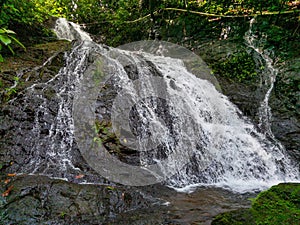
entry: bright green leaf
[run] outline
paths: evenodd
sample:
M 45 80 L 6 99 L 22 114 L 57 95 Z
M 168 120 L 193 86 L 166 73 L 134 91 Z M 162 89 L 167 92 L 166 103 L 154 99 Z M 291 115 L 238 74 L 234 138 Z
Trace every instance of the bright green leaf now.
M 5 35 L 0 35 L 0 40 L 3 44 L 8 45 L 11 43 L 11 39 Z
M 4 33 L 9 34 L 16 34 L 14 31 L 3 28 L 2 31 L 3 29 Z

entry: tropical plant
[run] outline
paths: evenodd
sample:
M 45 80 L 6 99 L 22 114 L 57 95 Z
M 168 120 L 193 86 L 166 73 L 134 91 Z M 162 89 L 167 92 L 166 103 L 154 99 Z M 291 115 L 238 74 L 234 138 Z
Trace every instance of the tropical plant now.
M 13 42 L 17 44 L 23 48 L 25 49 L 25 46 L 15 37 L 14 36 L 16 33 L 14 31 L 3 28 L 0 28 L 0 51 L 2 50 L 2 46 L 4 45 L 5 46 L 9 49 L 12 54 L 15 54 L 11 46 L 11 42 L 12 44 Z M 5 61 L 4 60 L 0 52 L 0 63 L 1 62 Z

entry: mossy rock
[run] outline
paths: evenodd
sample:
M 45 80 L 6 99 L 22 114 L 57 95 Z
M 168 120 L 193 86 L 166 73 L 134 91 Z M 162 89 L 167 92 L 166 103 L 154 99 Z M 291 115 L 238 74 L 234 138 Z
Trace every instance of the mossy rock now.
M 267 191 L 260 193 L 256 199 L 253 202 L 251 210 L 257 224 L 283 224 L 290 225 L 295 224 L 300 224 L 300 184 L 278 184 L 280 185 L 274 186 Z
M 241 209 L 239 210 L 238 210 L 227 212 L 220 214 L 213 220 L 211 224 L 214 225 L 225 225 L 229 224 L 240 225 L 251 225 L 255 224 L 255 221 L 252 214 L 249 209 Z
M 295 225 L 300 224 L 300 184 L 292 183 L 283 183 L 272 187 L 268 190 L 260 193 L 253 201 L 251 209 L 242 209 L 234 211 L 224 213 L 220 214 L 212 221 L 212 225 L 225 225 L 229 224 L 234 225 L 248 225 L 259 224 L 257 225 L 268 224 Z

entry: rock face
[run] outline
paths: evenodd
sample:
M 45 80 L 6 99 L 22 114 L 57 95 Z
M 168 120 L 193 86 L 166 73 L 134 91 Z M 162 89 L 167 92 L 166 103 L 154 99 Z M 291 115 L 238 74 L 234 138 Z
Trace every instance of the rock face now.
M 3 87 L 0 92 L 1 103 L 0 121 L 1 119 L 0 130 L 0 141 L 1 145 L 0 152 L 0 156 L 2 165 L 9 165 L 9 163 L 13 162 L 12 172 L 17 172 L 18 168 L 25 164 L 31 158 L 26 155 L 27 149 L 31 148 L 33 143 L 23 134 L 33 129 L 34 125 L 34 115 L 41 102 L 37 99 L 36 99 L 29 103 L 23 100 L 19 101 L 24 95 L 24 91 L 32 85 L 46 82 L 55 76 L 64 64 L 64 52 L 70 48 L 70 43 L 65 41 L 57 41 L 46 44 L 42 44 L 31 47 L 28 48 L 26 53 L 20 53 L 14 58 L 6 58 L 4 63 L 1 66 L 1 73 L 0 77 Z M 53 105 L 51 114 L 45 120 L 51 120 L 51 119 L 57 111 L 55 107 L 55 99 L 53 96 L 54 92 L 49 89 L 45 93 L 48 98 L 52 98 Z M 8 102 L 13 100 L 16 99 L 15 104 L 8 104 Z M 47 127 L 45 127 L 43 135 L 47 135 Z
M 116 185 L 102 178 L 88 166 L 75 145 L 71 148 L 74 166 L 87 173 L 95 183 L 101 183 L 102 185 L 77 184 L 83 181 L 85 175 L 69 171 L 68 182 L 39 175 L 30 176 L 26 174 L 19 176 L 14 173 L 26 173 L 25 165 L 29 165 L 33 153 L 45 158 L 49 149 L 49 144 L 43 148 L 33 149 L 33 144 L 34 135 L 39 135 L 44 138 L 49 135 L 50 125 L 57 116 L 59 99 L 57 97 L 56 87 L 42 86 L 56 76 L 58 72 L 65 64 L 65 52 L 70 49 L 71 43 L 64 41 L 56 41 L 27 48 L 27 53 L 21 53 L 15 58 L 7 58 L 1 69 L 0 79 L 4 87 L 1 91 L 0 130 L 0 190 L 2 194 L 0 198 L 0 224 L 110 224 L 114 221 L 123 222 L 122 215 L 133 221 L 142 221 L 148 224 L 162 224 L 161 216 L 151 217 L 147 210 L 157 213 L 161 213 L 157 205 L 161 205 L 161 201 L 140 189 Z M 31 93 L 27 90 L 33 85 L 49 104 L 49 111 L 38 116 L 38 122 L 35 118 L 39 108 L 43 106 L 43 101 L 37 96 L 29 98 L 22 98 Z M 139 220 L 132 212 L 142 211 Z M 34 134 L 36 123 L 39 127 L 39 134 Z M 59 171 L 52 169 L 53 175 L 60 176 Z
M 0 211 L 1 215 L 0 224 L 104 224 L 113 219 L 119 214 L 128 212 L 133 210 L 148 209 L 155 203 L 155 200 L 148 199 L 139 192 L 132 188 L 92 185 L 83 185 L 68 182 L 61 180 L 53 180 L 47 177 L 39 176 L 29 176 L 28 175 L 18 177 L 8 185 L 14 187 L 6 198 L 1 197 L 1 207 Z
M 258 123 L 258 110 L 260 103 L 264 97 L 264 91 L 261 87 L 258 76 L 250 81 L 239 81 L 236 79 L 228 77 L 224 74 L 226 73 L 231 74 L 230 68 L 223 68 L 218 70 L 214 73 L 219 82 L 219 84 L 223 93 L 224 94 L 229 97 L 230 101 L 237 105 L 244 115 L 250 117 L 254 122 Z M 235 42 L 232 40 L 220 40 L 212 42 L 206 44 L 197 49 L 197 52 L 203 59 L 211 68 L 218 68 L 218 65 L 228 60 L 232 56 L 237 55 L 241 53 L 248 54 L 247 49 L 241 40 Z
M 280 67 L 279 73 L 276 81 L 275 86 L 270 99 L 270 105 L 272 109 L 272 115 L 273 113 L 272 122 L 272 130 L 274 134 L 282 143 L 290 153 L 290 154 L 296 158 L 299 163 L 300 159 L 300 58 L 296 58 L 289 61 Z

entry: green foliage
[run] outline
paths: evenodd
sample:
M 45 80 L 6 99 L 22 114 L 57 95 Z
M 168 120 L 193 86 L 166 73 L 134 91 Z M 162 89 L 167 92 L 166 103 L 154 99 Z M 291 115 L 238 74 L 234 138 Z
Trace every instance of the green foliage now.
M 260 193 L 253 201 L 252 199 L 252 205 L 251 209 L 243 209 L 225 213 L 219 215 L 213 220 L 212 225 L 253 225 L 251 224 L 262 225 L 276 224 L 287 225 L 298 225 L 300 221 L 300 185 L 295 183 L 287 183 L 285 184 L 280 184 L 272 187 L 268 190 Z
M 221 76 L 229 78 L 235 81 L 241 82 L 244 81 L 250 81 L 256 78 L 257 76 L 256 66 L 255 62 L 251 56 L 246 52 L 242 52 L 235 54 L 231 55 L 222 62 L 214 65 L 212 69 L 214 73 L 218 74 Z
M 299 24 L 299 20 L 297 16 L 291 15 L 280 16 L 280 20 L 276 17 L 265 18 L 261 17 L 257 17 L 257 23 L 255 23 L 253 27 L 253 31 L 258 34 L 257 39 L 261 39 L 264 34 L 263 40 L 265 38 L 264 49 L 272 49 L 277 57 L 283 60 L 287 60 L 297 58 L 300 56 L 299 46 L 300 48 L 300 42 L 298 41 L 300 37 L 300 33 L 295 30 Z
M 115 187 L 111 186 L 107 186 L 106 188 L 111 191 L 113 191 L 117 190 Z
M 50 17 L 52 16 L 61 17 L 65 17 L 72 8 L 71 8 L 70 4 L 75 1 L 67 0 L 58 0 L 60 1 L 52 0 L 29 0 L 31 1 L 25 0 L 20 1 L 18 0 L 8 0 L 4 1 L 0 1 L 0 27 L 8 27 L 15 24 L 20 24 L 32 26 L 38 26 Z
M 0 31 L 0 52 L 2 49 L 3 44 L 5 46 L 10 50 L 13 55 L 14 53 L 14 52 L 11 46 L 11 45 L 13 42 L 17 44 L 23 48 L 25 49 L 25 47 L 18 39 L 14 37 L 15 33 L 14 31 L 3 28 L 1 28 Z M 3 58 L 1 54 L 0 55 L 0 62 L 3 62 Z
M 44 13 L 39 10 L 40 9 L 36 7 L 35 2 L 36 1 L 24 1 L 12 0 L 8 0 L 1 4 L 3 5 L 2 6 L 0 12 L 0 26 L 7 27 L 11 24 L 15 23 L 19 23 L 28 25 L 32 25 L 35 23 L 39 23 L 43 21 L 44 19 Z
M 171 7 L 192 10 L 223 15 L 228 14 L 246 14 L 266 11 L 283 10 L 288 6 L 285 4 L 288 0 L 272 0 L 268 1 L 254 0 L 212 0 L 208 1 L 190 0 L 162 0 L 158 1 L 152 0 L 131 0 L 133 1 L 121 0 L 43 0 L 20 1 L 18 0 L 7 0 L 5 1 L 0 1 L 1 6 L 0 11 L 0 27 L 8 27 L 16 23 L 34 26 L 43 22 L 51 16 L 64 17 L 72 21 L 87 25 L 88 31 L 94 34 L 101 35 L 106 39 L 102 42 L 113 46 L 117 46 L 126 42 L 130 42 L 147 38 L 153 31 L 155 26 L 177 27 L 174 31 L 181 29 L 178 33 L 184 36 L 191 30 L 196 28 L 195 24 L 199 24 L 195 16 L 187 19 L 189 13 L 173 12 L 164 12 L 164 9 Z
M 96 120 L 93 128 L 95 133 L 93 140 L 99 146 L 103 147 L 109 152 L 114 155 L 118 156 L 118 157 L 122 155 L 122 152 L 125 148 L 127 152 L 132 150 L 126 148 L 121 144 L 119 139 L 116 134 L 113 130 L 112 126 L 111 121 L 103 120 Z
M 101 146 L 104 141 L 106 141 L 108 135 L 109 136 L 113 134 L 111 132 L 108 127 L 112 125 L 103 121 L 96 120 L 95 125 L 93 127 L 95 133 L 95 137 L 92 140 L 100 146 Z
M 60 213 L 60 216 L 63 220 L 67 214 L 67 213 L 63 211 Z

